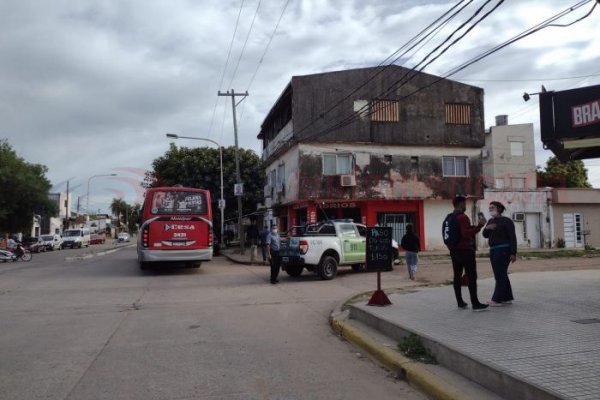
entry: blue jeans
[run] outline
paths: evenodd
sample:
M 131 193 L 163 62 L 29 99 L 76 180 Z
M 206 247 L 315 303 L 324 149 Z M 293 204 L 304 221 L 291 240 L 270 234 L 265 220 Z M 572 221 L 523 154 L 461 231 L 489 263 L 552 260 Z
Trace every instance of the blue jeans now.
M 491 300 L 499 303 L 513 300 L 513 295 L 511 285 L 508 276 L 508 269 L 510 262 L 510 250 L 507 246 L 506 248 L 490 249 L 490 260 L 491 262 L 495 280 L 495 289 Z
M 417 271 L 418 259 L 418 253 L 416 252 L 406 251 L 405 255 L 407 268 L 409 273 L 414 273 Z

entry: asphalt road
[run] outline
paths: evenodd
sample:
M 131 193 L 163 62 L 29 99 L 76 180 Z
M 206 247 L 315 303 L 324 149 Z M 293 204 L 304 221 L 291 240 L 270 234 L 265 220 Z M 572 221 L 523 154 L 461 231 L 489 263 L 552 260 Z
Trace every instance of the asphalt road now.
M 282 274 L 279 285 L 270 285 L 268 267 L 234 264 L 220 257 L 196 270 L 164 270 L 142 273 L 137 266 L 134 247 L 128 246 L 111 253 L 83 259 L 90 249 L 35 254 L 32 262 L 0 263 L 0 399 L 299 399 L 425 399 L 423 395 L 391 376 L 332 333 L 327 320 L 331 310 L 342 301 L 360 291 L 374 289 L 375 274 L 341 273 L 334 281 L 319 281 L 310 276 L 292 279 Z M 103 250 L 102 246 L 92 247 L 97 252 Z

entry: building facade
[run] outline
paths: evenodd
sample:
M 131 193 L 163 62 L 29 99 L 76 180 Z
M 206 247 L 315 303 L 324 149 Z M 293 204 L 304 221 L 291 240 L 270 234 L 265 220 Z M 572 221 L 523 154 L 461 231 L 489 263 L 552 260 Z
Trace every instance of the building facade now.
M 508 116 L 502 115 L 496 117 L 496 125 L 485 131 L 485 145 L 482 151 L 484 178 L 484 198 L 480 203 L 480 207 L 486 215 L 489 202 L 498 201 L 507 206 L 504 215 L 512 219 L 515 225 L 518 246 L 528 248 L 545 248 L 552 247 L 552 188 L 537 188 L 533 124 L 522 124 L 508 125 Z M 479 243 L 483 248 L 487 247 L 487 241 L 480 235 Z
M 414 224 L 426 249 L 443 248 L 440 230 L 442 218 L 452 209 L 451 199 L 459 194 L 471 197 L 469 212 L 473 218 L 477 210 L 477 200 L 483 197 L 483 167 L 481 151 L 485 141 L 483 119 L 483 89 L 395 66 L 351 70 L 293 77 L 264 120 L 258 138 L 263 140 L 263 158 L 266 164 L 265 202 L 282 230 L 331 218 L 349 218 L 368 225 L 392 226 L 395 240 L 399 241 L 408 223 Z

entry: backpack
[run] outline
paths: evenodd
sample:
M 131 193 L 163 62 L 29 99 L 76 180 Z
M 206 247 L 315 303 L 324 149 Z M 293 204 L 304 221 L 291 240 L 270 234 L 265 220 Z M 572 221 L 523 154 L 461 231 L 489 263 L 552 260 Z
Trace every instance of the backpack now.
M 457 219 L 457 214 L 454 212 L 450 212 L 445 218 L 442 225 L 442 234 L 443 240 L 445 244 L 448 248 L 452 248 L 459 242 L 460 238 L 460 231 Z

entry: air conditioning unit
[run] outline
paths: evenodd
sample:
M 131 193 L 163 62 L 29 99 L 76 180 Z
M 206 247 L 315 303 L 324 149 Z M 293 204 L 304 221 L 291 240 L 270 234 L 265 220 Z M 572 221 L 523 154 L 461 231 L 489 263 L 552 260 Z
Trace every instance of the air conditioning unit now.
M 352 186 L 356 186 L 356 179 L 354 175 L 341 175 L 340 180 L 341 182 L 341 186 L 346 187 Z
M 486 149 L 481 149 L 481 156 L 483 159 L 487 159 L 489 156 L 489 151 Z
M 525 214 L 520 212 L 517 212 L 513 213 L 513 220 L 516 221 L 524 221 L 525 219 Z

